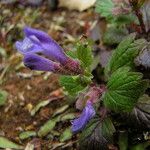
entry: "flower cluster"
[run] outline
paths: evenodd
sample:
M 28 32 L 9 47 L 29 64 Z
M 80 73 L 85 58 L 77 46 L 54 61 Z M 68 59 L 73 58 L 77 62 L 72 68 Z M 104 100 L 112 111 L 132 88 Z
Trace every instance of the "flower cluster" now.
M 64 51 L 49 35 L 42 31 L 28 27 L 25 27 L 24 29 L 25 39 L 24 37 L 23 41 L 17 41 L 16 43 L 16 47 L 18 51 L 24 55 L 24 65 L 33 70 L 47 71 L 51 71 L 55 73 L 61 74 L 74 75 L 82 74 L 82 70 L 78 61 L 73 59 L 72 59 L 66 55 Z

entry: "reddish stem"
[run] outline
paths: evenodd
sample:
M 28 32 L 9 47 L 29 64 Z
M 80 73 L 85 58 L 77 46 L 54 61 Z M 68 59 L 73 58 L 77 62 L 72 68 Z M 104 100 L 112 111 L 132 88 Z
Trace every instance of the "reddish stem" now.
M 136 9 L 135 12 L 136 16 L 137 16 L 140 23 L 141 28 L 144 34 L 145 32 L 146 34 L 145 24 L 144 26 L 143 17 L 141 11 L 138 9 Z
M 146 33 L 146 31 L 144 23 L 142 14 L 138 5 L 138 1 L 136 0 L 129 0 L 130 4 L 138 19 L 140 24 L 141 29 L 144 34 Z

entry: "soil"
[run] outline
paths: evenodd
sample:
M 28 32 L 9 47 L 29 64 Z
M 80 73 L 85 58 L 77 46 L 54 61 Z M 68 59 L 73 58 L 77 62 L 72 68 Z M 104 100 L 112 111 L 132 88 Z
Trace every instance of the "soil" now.
M 14 45 L 15 41 L 19 40 L 22 36 L 22 29 L 25 25 L 40 29 L 45 31 L 55 39 L 59 43 L 66 49 L 70 49 L 73 48 L 72 41 L 73 41 L 80 36 L 87 33 L 88 26 L 96 17 L 91 9 L 84 12 L 70 11 L 66 9 L 57 9 L 57 11 L 50 11 L 46 4 L 38 7 L 26 7 L 19 5 L 0 5 L 1 22 L 0 35 L 1 47 L 5 49 L 6 57 L 0 57 L 0 70 L 1 82 L 0 89 L 8 92 L 8 96 L 6 104 L 0 108 L 0 135 L 4 136 L 13 141 L 21 144 L 25 146 L 28 142 L 35 143 L 37 150 L 43 149 L 47 149 L 54 144 L 59 143 L 59 140 L 55 137 L 54 140 L 49 140 L 36 137 L 21 141 L 18 136 L 22 131 L 26 131 L 31 130 L 38 131 L 41 126 L 49 119 L 55 111 L 57 109 L 64 104 L 66 104 L 66 100 L 64 96 L 58 80 L 59 76 L 55 74 L 39 73 L 30 70 L 21 65 L 22 58 L 17 52 Z M 30 114 L 31 109 L 37 104 L 41 101 L 46 100 L 52 98 L 56 98 L 56 100 L 52 102 L 47 106 L 41 109 L 33 118 Z M 72 147 L 72 149 L 76 149 L 74 145 L 76 139 L 74 137 L 65 143 Z M 70 122 L 66 122 L 68 123 L 63 123 L 55 129 L 60 128 L 64 129 L 70 126 Z M 67 145 L 66 147 L 63 149 L 67 149 Z M 6 69 L 8 65 L 8 69 Z M 70 141 L 70 145 L 68 144 Z

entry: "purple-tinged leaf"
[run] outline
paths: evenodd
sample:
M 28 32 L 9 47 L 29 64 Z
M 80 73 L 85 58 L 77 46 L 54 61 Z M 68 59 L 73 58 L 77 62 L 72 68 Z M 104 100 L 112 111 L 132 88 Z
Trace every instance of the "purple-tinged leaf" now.
M 95 104 L 96 103 L 100 101 L 100 97 L 104 91 L 105 90 L 103 86 L 94 86 L 96 85 L 89 87 L 83 94 L 83 92 L 79 94 L 78 98 L 76 102 L 76 108 L 80 110 L 82 110 L 85 106 L 87 101 L 90 101 Z
M 83 150 L 105 150 L 109 147 L 106 146 L 112 141 L 113 134 L 115 131 L 114 127 L 110 119 L 108 118 L 107 118 L 102 121 L 99 120 L 101 119 L 97 116 L 91 120 L 83 131 L 80 137 L 80 149 Z
M 147 69 L 150 68 L 150 43 L 148 43 L 142 50 L 139 54 L 135 60 L 135 64 L 138 66 L 142 66 Z
M 150 98 L 149 96 L 145 94 L 146 95 L 144 95 L 140 98 L 138 103 L 131 113 L 130 113 L 128 117 L 128 122 L 131 124 L 135 124 L 133 125 L 137 127 L 138 126 L 145 129 L 150 129 Z

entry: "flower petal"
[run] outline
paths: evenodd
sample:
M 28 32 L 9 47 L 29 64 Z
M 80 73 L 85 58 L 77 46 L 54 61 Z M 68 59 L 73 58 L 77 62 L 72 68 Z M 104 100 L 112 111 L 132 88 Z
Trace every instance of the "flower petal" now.
M 89 101 L 88 101 L 85 108 L 84 108 L 80 117 L 72 121 L 72 130 L 73 132 L 77 132 L 83 129 L 91 118 L 94 116 L 95 116 L 95 111 L 93 107 L 91 102 Z
M 36 41 L 35 44 L 32 40 L 32 39 L 31 40 L 29 36 L 29 38 L 27 37 L 25 37 L 23 41 L 17 41 L 16 44 L 15 44 L 18 51 L 23 54 L 30 53 L 35 53 L 42 52 L 42 48 L 43 49 L 40 44 L 39 42 L 39 45 Z M 31 39 L 32 38 L 33 38 L 32 36 Z
M 32 70 L 47 71 L 51 71 L 56 72 L 58 67 L 58 64 L 45 58 L 40 56 L 36 54 L 28 54 L 24 55 L 24 62 L 25 66 L 26 66 Z
M 67 56 L 65 54 L 63 49 L 58 45 L 56 41 L 55 41 L 46 33 L 42 31 L 28 27 L 25 27 L 24 30 L 25 36 L 29 37 L 34 35 L 41 43 L 42 46 L 44 51 L 46 52 L 44 54 L 51 58 L 53 58 L 58 61 L 62 63 L 65 63 L 67 59 Z
M 50 42 L 54 40 L 46 33 L 40 30 L 39 30 L 29 27 L 25 26 L 27 27 L 24 27 L 24 32 L 26 37 L 27 36 L 28 37 L 33 35 L 37 37 L 41 42 Z

